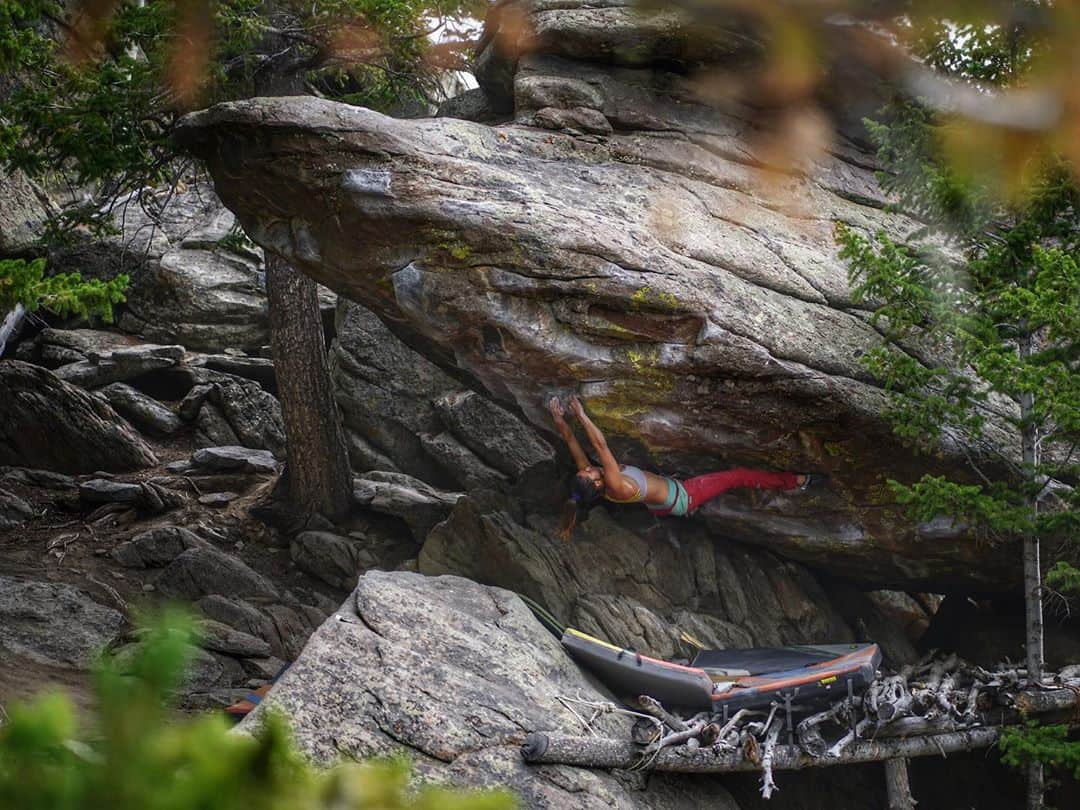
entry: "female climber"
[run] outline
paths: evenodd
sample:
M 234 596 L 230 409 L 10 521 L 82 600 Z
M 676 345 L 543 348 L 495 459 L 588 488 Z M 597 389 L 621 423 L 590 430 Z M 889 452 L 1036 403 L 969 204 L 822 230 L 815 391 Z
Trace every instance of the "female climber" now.
M 730 489 L 749 488 L 776 490 L 806 489 L 811 482 L 810 474 L 786 472 L 771 472 L 741 468 L 711 473 L 682 481 L 644 471 L 634 466 L 620 465 L 609 450 L 604 436 L 587 415 L 580 401 L 575 397 L 570 400 L 570 408 L 581 424 L 600 461 L 600 466 L 592 465 L 565 418 L 563 404 L 556 398 L 549 399 L 548 406 L 558 432 L 567 444 L 578 470 L 571 483 L 571 492 L 560 519 L 559 533 L 563 540 L 569 539 L 579 519 L 603 498 L 618 504 L 642 503 L 656 516 L 688 516 L 709 501 Z

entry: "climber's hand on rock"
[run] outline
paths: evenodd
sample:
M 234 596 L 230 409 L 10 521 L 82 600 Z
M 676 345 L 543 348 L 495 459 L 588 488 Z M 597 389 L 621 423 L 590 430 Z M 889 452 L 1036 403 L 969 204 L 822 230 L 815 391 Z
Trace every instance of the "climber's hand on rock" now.
M 547 403 L 547 407 L 557 425 L 563 423 L 564 423 L 565 412 L 562 404 L 558 397 L 551 397 Z
M 587 415 L 581 402 L 578 397 L 575 396 L 570 399 L 570 405 L 571 409 L 578 419 L 584 422 L 588 419 Z

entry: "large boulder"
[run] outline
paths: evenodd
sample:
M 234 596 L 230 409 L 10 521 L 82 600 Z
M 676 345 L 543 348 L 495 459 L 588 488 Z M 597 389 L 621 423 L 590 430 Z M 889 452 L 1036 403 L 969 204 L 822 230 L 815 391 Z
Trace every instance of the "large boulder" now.
M 699 527 L 683 527 L 676 538 L 662 525 L 651 528 L 638 524 L 636 532 L 612 520 L 604 509 L 594 510 L 569 544 L 557 538 L 546 523 L 532 516 L 524 526 L 509 509 L 467 498 L 458 502 L 449 518 L 431 532 L 419 555 L 419 572 L 430 575 L 453 573 L 491 585 L 513 588 L 543 604 L 562 621 L 619 644 L 661 657 L 680 657 L 693 653 L 684 633 L 709 647 L 726 648 L 853 640 L 851 627 L 831 605 L 829 594 L 808 569 L 767 552 L 737 544 L 718 544 Z
M 987 548 L 959 525 L 913 525 L 892 503 L 885 479 L 968 470 L 959 446 L 917 458 L 894 437 L 885 414 L 887 398 L 858 360 L 881 339 L 852 294 L 832 236 L 837 221 L 860 233 L 898 233 L 913 225 L 888 213 L 872 172 L 873 158 L 846 141 L 793 172 L 776 173 L 745 111 L 708 104 L 671 65 L 687 59 L 699 64 L 754 55 L 760 46 L 733 27 L 702 31 L 683 26 L 678 15 L 637 16 L 625 3 L 528 1 L 503 4 L 521 13 L 491 19 L 478 71 L 486 91 L 511 103 L 516 123 L 496 127 L 452 118 L 401 120 L 315 98 L 263 99 L 223 104 L 184 119 L 180 139 L 208 161 L 218 192 L 253 238 L 342 295 L 361 302 L 425 356 L 540 427 L 550 424 L 542 403 L 551 390 L 578 393 L 623 460 L 685 476 L 738 465 L 827 472 L 829 485 L 811 500 L 737 495 L 703 511 L 718 530 L 876 586 L 1003 589 L 1019 584 L 1013 548 Z
M 23 656 L 38 663 L 69 668 L 87 669 L 99 652 L 119 639 L 125 623 L 123 615 L 115 610 L 97 603 L 86 594 L 70 585 L 20 580 L 0 575 L 0 651 L 6 656 Z
M 36 248 L 53 205 L 44 191 L 34 183 L 20 170 L 0 174 L 0 255 L 10 255 L 25 252 Z
M 268 710 L 288 716 L 294 739 L 303 753 L 323 765 L 342 759 L 408 753 L 420 778 L 470 787 L 503 786 L 515 791 L 527 807 L 590 808 L 666 808 L 707 806 L 724 810 L 738 810 L 719 780 L 653 774 L 646 790 L 606 772 L 560 766 L 529 767 L 522 762 L 518 747 L 528 732 L 538 730 L 580 734 L 579 722 L 559 703 L 559 696 L 611 700 L 593 685 L 514 594 L 455 577 L 430 578 L 408 573 L 365 573 L 350 599 L 314 633 L 303 652 L 239 729 L 257 734 Z M 607 733 L 626 733 L 626 721 L 608 718 L 599 724 Z
M 46 369 L 13 360 L 0 361 L 0 465 L 36 467 L 68 473 L 87 473 L 99 470 L 123 472 L 155 465 L 157 460 L 152 450 L 106 402 L 58 378 Z
M 403 472 L 442 486 L 479 487 L 507 490 L 520 483 L 526 489 L 539 477 L 552 474 L 555 453 L 533 427 L 487 398 L 463 389 L 463 384 L 403 343 L 369 310 L 345 299 L 338 304 L 335 339 L 330 356 L 331 372 L 348 439 L 351 463 L 356 471 L 383 470 Z

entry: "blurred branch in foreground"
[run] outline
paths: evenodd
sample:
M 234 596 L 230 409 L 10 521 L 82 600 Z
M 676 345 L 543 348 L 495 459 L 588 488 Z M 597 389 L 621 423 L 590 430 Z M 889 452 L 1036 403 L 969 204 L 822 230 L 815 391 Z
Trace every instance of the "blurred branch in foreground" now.
M 1051 151 L 1080 166 L 1080 89 L 1074 79 L 1080 72 L 1080 4 L 1031 0 L 908 0 L 904 2 L 857 2 L 853 0 L 794 0 L 790 2 L 735 0 L 678 0 L 645 6 L 649 9 L 677 10 L 690 24 L 709 30 L 722 22 L 727 29 L 736 24 L 762 43 L 763 56 L 754 66 L 730 71 L 700 65 L 703 91 L 714 98 L 734 96 L 755 109 L 771 111 L 782 121 L 796 110 L 857 104 L 857 86 L 834 81 L 838 78 L 872 74 L 936 112 L 947 127 L 946 151 L 964 159 L 964 170 L 992 174 L 1007 197 L 1028 181 L 1028 164 Z M 788 146 L 791 158 L 810 145 L 796 138 Z

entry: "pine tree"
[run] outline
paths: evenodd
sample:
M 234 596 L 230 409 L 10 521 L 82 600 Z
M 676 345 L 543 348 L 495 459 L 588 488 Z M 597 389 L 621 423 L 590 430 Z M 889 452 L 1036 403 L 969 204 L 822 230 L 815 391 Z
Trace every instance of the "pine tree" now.
M 1075 451 L 1080 445 L 1080 194 L 1071 165 L 1050 153 L 1026 169 L 1030 181 L 1022 196 L 1008 196 L 983 178 L 965 176 L 944 159 L 942 124 L 915 103 L 900 103 L 891 110 L 886 124 L 867 122 L 883 163 L 882 184 L 897 199 L 897 206 L 926 224 L 902 243 L 879 233 L 873 240 L 838 225 L 840 256 L 848 262 L 856 300 L 873 308 L 872 320 L 886 335 L 882 346 L 868 353 L 863 361 L 891 393 L 894 430 L 916 447 L 930 452 L 942 443 L 967 449 L 968 477 L 927 476 L 912 484 L 889 481 L 898 499 L 921 521 L 945 514 L 990 542 L 1020 542 L 1023 560 L 1028 679 L 1039 684 L 1043 671 L 1043 590 L 1040 540 L 1080 537 L 1080 494 L 1075 486 L 1080 468 Z M 1029 807 L 1042 807 L 1043 788 L 1041 762 L 1073 762 L 1061 734 L 1041 731 L 1038 744 L 1011 746 L 1013 761 L 1029 762 Z M 1061 560 L 1049 578 L 1059 586 L 1077 583 L 1080 572 Z
M 46 260 L 0 259 L 0 313 L 5 313 L 19 306 L 31 314 L 42 307 L 60 316 L 100 317 L 105 323 L 112 323 L 113 307 L 125 300 L 124 293 L 130 279 L 125 275 L 119 275 L 108 281 L 94 279 L 83 280 L 78 273 L 45 274 Z

